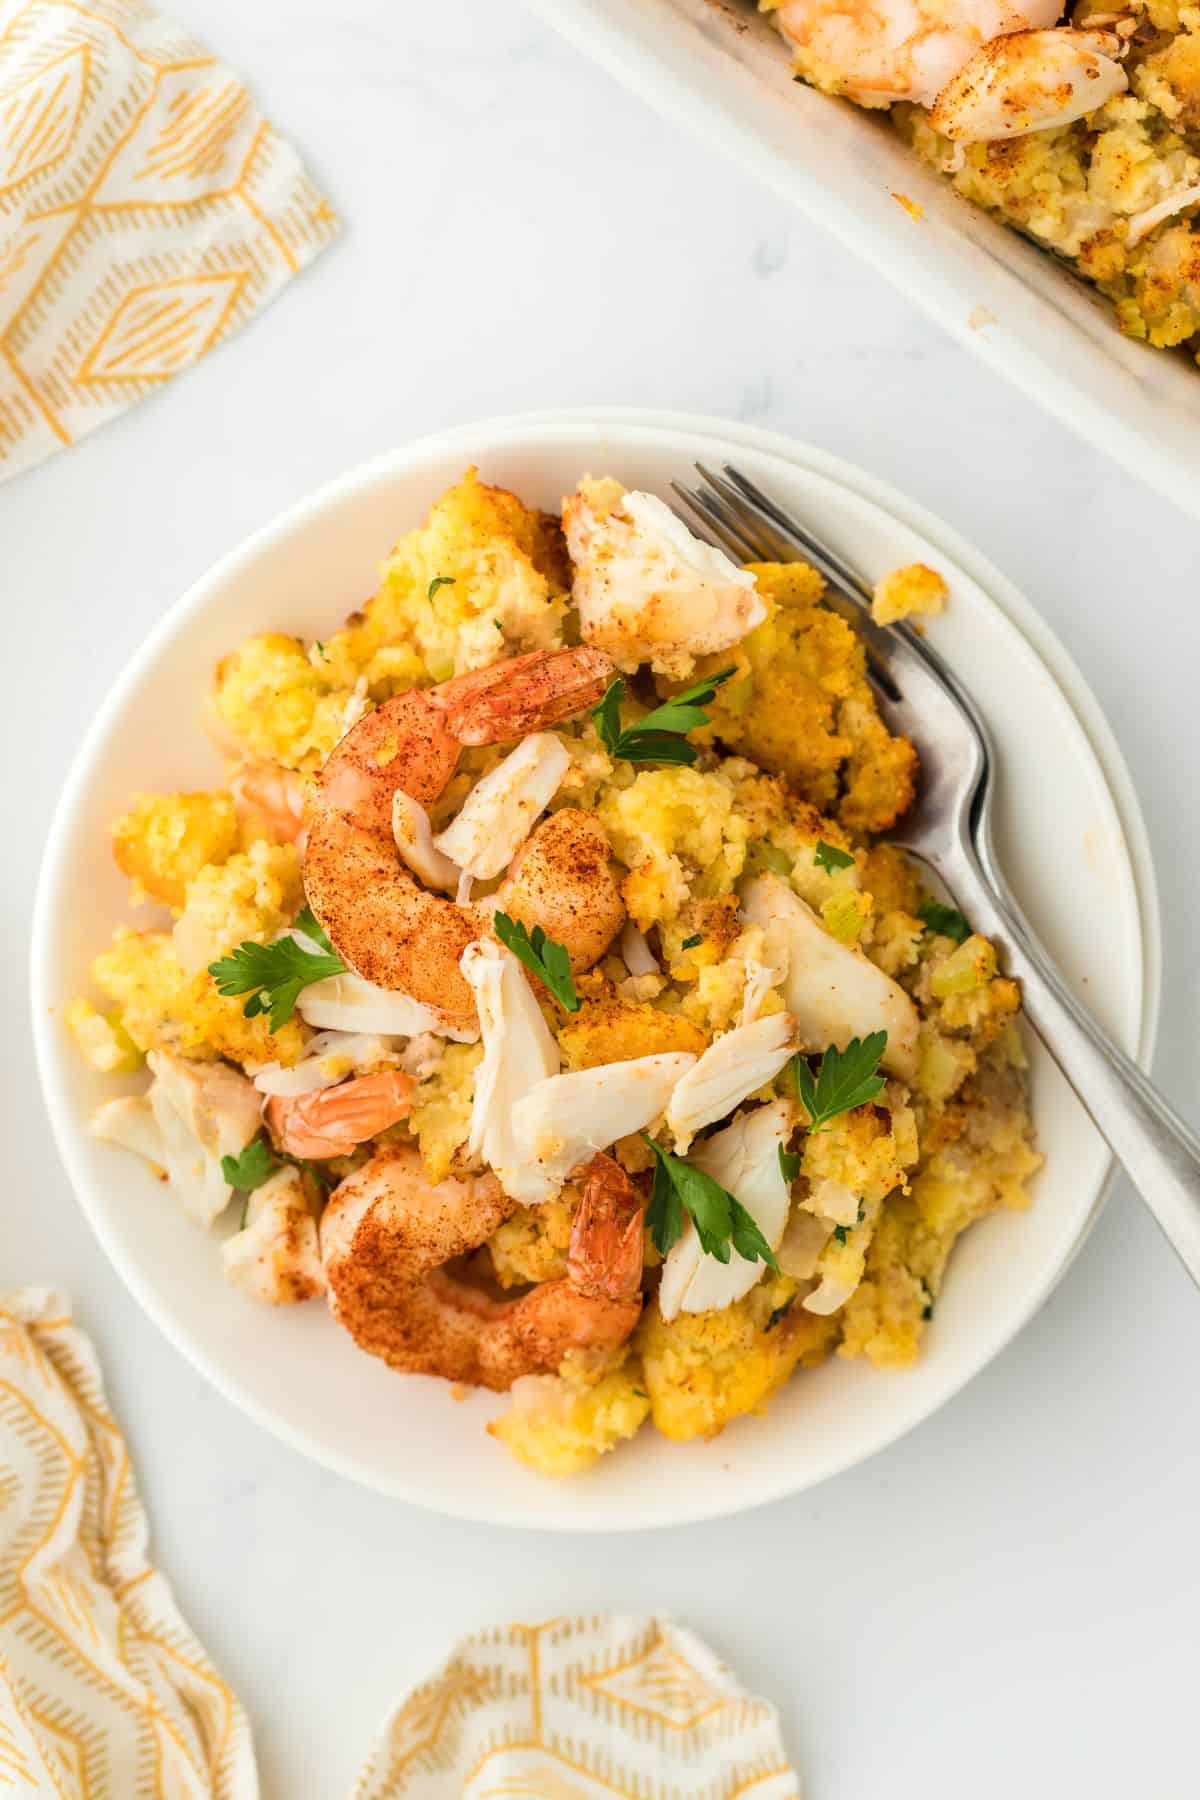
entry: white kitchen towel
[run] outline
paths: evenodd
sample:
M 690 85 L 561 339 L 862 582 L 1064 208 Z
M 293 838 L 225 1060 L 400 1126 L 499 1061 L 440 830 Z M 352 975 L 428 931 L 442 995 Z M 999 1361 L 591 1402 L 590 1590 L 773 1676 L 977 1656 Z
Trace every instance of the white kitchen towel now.
M 142 0 L 0 0 L 0 480 L 16 474 L 110 420 L 194 361 L 255 314 L 337 231 L 337 219 L 290 147 L 261 114 L 241 80 L 187 33 Z

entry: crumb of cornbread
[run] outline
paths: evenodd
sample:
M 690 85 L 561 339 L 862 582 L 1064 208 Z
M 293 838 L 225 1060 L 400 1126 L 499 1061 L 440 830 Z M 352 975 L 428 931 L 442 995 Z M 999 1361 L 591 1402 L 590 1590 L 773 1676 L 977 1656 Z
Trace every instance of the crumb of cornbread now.
M 742 1299 L 723 1310 L 692 1314 L 682 1313 L 668 1324 L 655 1306 L 645 1312 L 635 1337 L 655 1425 L 663 1435 L 676 1440 L 716 1436 L 734 1417 L 763 1412 L 772 1396 L 800 1363 L 809 1367 L 825 1359 L 840 1331 L 840 1318 L 811 1315 L 797 1303 L 797 1284 L 785 1277 L 767 1275 Z
M 228 791 L 218 790 L 167 794 L 136 793 L 131 798 L 130 808 L 112 826 L 114 858 L 122 872 L 131 878 L 133 905 L 150 898 L 174 907 L 183 907 L 186 886 L 205 866 L 224 862 L 238 847 L 239 833 L 233 798 Z
M 942 611 L 949 596 L 948 586 L 940 573 L 924 564 L 916 563 L 893 571 L 881 579 L 874 588 L 871 613 L 876 623 L 885 626 L 912 614 L 935 614 Z
M 487 1427 L 490 1433 L 503 1442 L 523 1462 L 543 1474 L 572 1475 L 593 1466 L 603 1455 L 634 1436 L 649 1414 L 650 1402 L 636 1358 L 626 1358 L 619 1367 L 593 1377 L 584 1358 L 568 1357 L 559 1374 L 524 1377 L 514 1384 L 510 1407 Z
M 713 720 L 707 734 L 773 773 L 783 774 L 802 797 L 836 817 L 855 834 L 888 830 L 913 798 L 916 752 L 908 740 L 891 736 L 880 718 L 867 680 L 863 644 L 850 625 L 821 603 L 826 586 L 817 571 L 804 564 L 752 564 L 760 593 L 769 606 L 768 617 L 735 650 L 704 661 L 702 674 L 732 665 L 736 674 L 721 687 L 708 709 Z
M 92 976 L 100 990 L 117 1004 L 122 1026 L 139 1051 L 166 1050 L 197 1059 L 226 1058 L 242 1066 L 274 1061 L 290 1065 L 299 1058 L 305 1039 L 305 1029 L 295 1017 L 272 1033 L 266 1015 L 245 1018 L 242 1000 L 222 997 L 206 971 L 191 977 L 180 967 L 169 932 L 116 930 L 111 947 L 94 958 Z

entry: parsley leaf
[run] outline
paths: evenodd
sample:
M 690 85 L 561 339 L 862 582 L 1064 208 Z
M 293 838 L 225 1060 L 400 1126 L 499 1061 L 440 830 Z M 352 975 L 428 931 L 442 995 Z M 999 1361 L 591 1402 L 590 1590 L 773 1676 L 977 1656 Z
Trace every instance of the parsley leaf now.
M 220 1160 L 224 1180 L 235 1190 L 248 1194 L 264 1184 L 281 1166 L 265 1138 L 259 1135 L 237 1156 L 226 1155 Z
M 306 904 L 296 919 L 293 928 L 318 944 L 324 952 L 330 955 L 337 954 L 324 928 L 317 919 L 310 906 Z
M 516 922 L 504 912 L 498 910 L 493 916 L 493 924 L 498 938 L 524 965 L 541 978 L 555 999 L 569 1012 L 579 1011 L 581 1003 L 576 991 L 568 953 L 563 945 L 547 937 L 542 928 L 536 924 L 531 934 L 523 923 Z
M 297 928 L 325 947 L 319 953 L 307 950 L 288 935 L 266 945 L 247 940 L 235 948 L 229 955 L 207 966 L 222 996 L 250 995 L 243 1007 L 244 1017 L 251 1018 L 269 1012 L 270 1029 L 277 1032 L 292 1016 L 299 993 L 310 984 L 345 971 L 345 966 L 307 906 L 296 921 Z
M 960 911 L 933 901 L 927 901 L 918 908 L 918 916 L 931 932 L 952 938 L 956 943 L 962 943 L 970 934 L 970 926 Z
M 703 936 L 699 932 L 686 938 L 682 941 L 681 948 L 686 951 L 699 945 L 703 942 Z
M 814 853 L 814 861 L 817 866 L 831 873 L 838 870 L 853 866 L 855 859 L 853 855 L 823 840 L 819 840 Z
M 612 682 L 592 715 L 602 740 L 611 757 L 636 763 L 693 765 L 698 757 L 695 748 L 686 741 L 687 733 L 709 723 L 709 716 L 705 708 L 713 699 L 719 686 L 736 672 L 730 667 L 694 684 L 649 713 L 627 730 L 620 727 L 620 705 L 626 691 L 625 681 L 619 677 Z
M 877 1099 L 886 1084 L 876 1071 L 887 1044 L 887 1032 L 880 1030 L 863 1039 L 853 1038 L 843 1051 L 831 1045 L 824 1051 L 818 1076 L 814 1077 L 807 1061 L 800 1054 L 793 1057 L 791 1067 L 798 1095 L 810 1116 L 809 1131 L 813 1133 L 823 1130 L 834 1117 Z
M 749 1211 L 708 1173 L 665 1150 L 645 1131 L 641 1135 L 656 1157 L 654 1183 L 647 1221 L 657 1248 L 665 1255 L 682 1233 L 684 1210 L 692 1218 L 703 1252 L 725 1265 L 730 1261 L 731 1248 L 748 1261 L 760 1260 L 778 1272 L 775 1256 Z
M 778 1272 L 778 1265 L 768 1242 L 751 1214 L 734 1196 L 729 1195 L 732 1245 L 739 1256 L 750 1262 L 759 1261 Z
M 778 1155 L 780 1171 L 785 1183 L 790 1185 L 797 1177 L 800 1171 L 801 1159 L 800 1153 L 788 1152 L 782 1143 L 778 1147 Z
M 651 1199 L 646 1216 L 646 1223 L 656 1246 L 664 1256 L 681 1235 L 683 1224 L 682 1202 L 663 1161 L 656 1159 Z
M 427 591 L 427 599 L 432 600 L 439 589 L 446 585 L 456 585 L 456 578 L 438 575 L 430 581 Z
M 832 1234 L 835 1240 L 841 1245 L 845 1245 L 848 1235 L 849 1228 L 843 1225 L 839 1225 L 834 1230 Z

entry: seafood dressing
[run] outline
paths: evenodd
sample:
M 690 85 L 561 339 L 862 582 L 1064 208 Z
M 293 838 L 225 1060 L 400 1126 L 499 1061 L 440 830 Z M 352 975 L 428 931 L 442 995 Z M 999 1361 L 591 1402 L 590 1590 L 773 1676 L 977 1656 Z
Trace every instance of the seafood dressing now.
M 713 1434 L 832 1350 L 892 1365 L 915 1357 L 956 1235 L 997 1204 L 1022 1205 L 1033 1168 L 1013 986 L 989 946 L 943 906 L 929 914 L 915 869 L 879 839 L 913 795 L 915 753 L 877 718 L 856 638 L 822 603 L 819 578 L 801 565 L 740 570 L 697 540 L 655 498 L 589 479 L 564 503 L 565 530 L 469 475 L 397 549 L 378 597 L 310 652 L 275 634 L 249 641 L 219 666 L 215 700 L 238 794 L 140 795 L 115 836 L 137 899 L 173 909 L 161 928 L 120 932 L 94 965 L 104 1011 L 81 997 L 67 1014 L 96 1071 L 149 1070 L 150 1087 L 101 1106 L 96 1131 L 150 1161 L 198 1224 L 230 1217 L 219 1264 L 248 1301 L 287 1306 L 320 1297 L 361 1348 L 397 1369 L 517 1394 L 489 1430 L 539 1471 L 573 1474 L 620 1446 L 648 1420 L 671 1439 Z M 684 684 L 712 697 L 687 708 L 679 730 L 637 731 Z

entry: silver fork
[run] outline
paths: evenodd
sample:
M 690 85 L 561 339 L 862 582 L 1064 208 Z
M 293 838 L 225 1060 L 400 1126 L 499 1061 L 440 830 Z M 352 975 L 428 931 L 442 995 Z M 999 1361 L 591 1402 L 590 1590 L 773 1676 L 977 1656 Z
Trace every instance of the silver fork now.
M 693 489 L 673 482 L 674 491 L 701 522 L 705 533 L 741 561 L 808 561 L 830 583 L 826 601 L 853 625 L 865 644 L 870 680 L 889 728 L 911 739 L 919 752 L 921 776 L 916 802 L 888 838 L 934 868 L 976 930 L 997 941 L 1009 972 L 1021 981 L 1026 1015 L 1198 1285 L 1200 1281 L 1200 1140 L 1067 989 L 1015 900 L 996 859 L 992 827 L 998 761 L 986 722 L 961 682 L 932 646 L 903 622 L 883 629 L 870 616 L 871 589 L 859 573 L 833 549 L 730 464 L 719 475 L 698 464 L 702 485 Z

